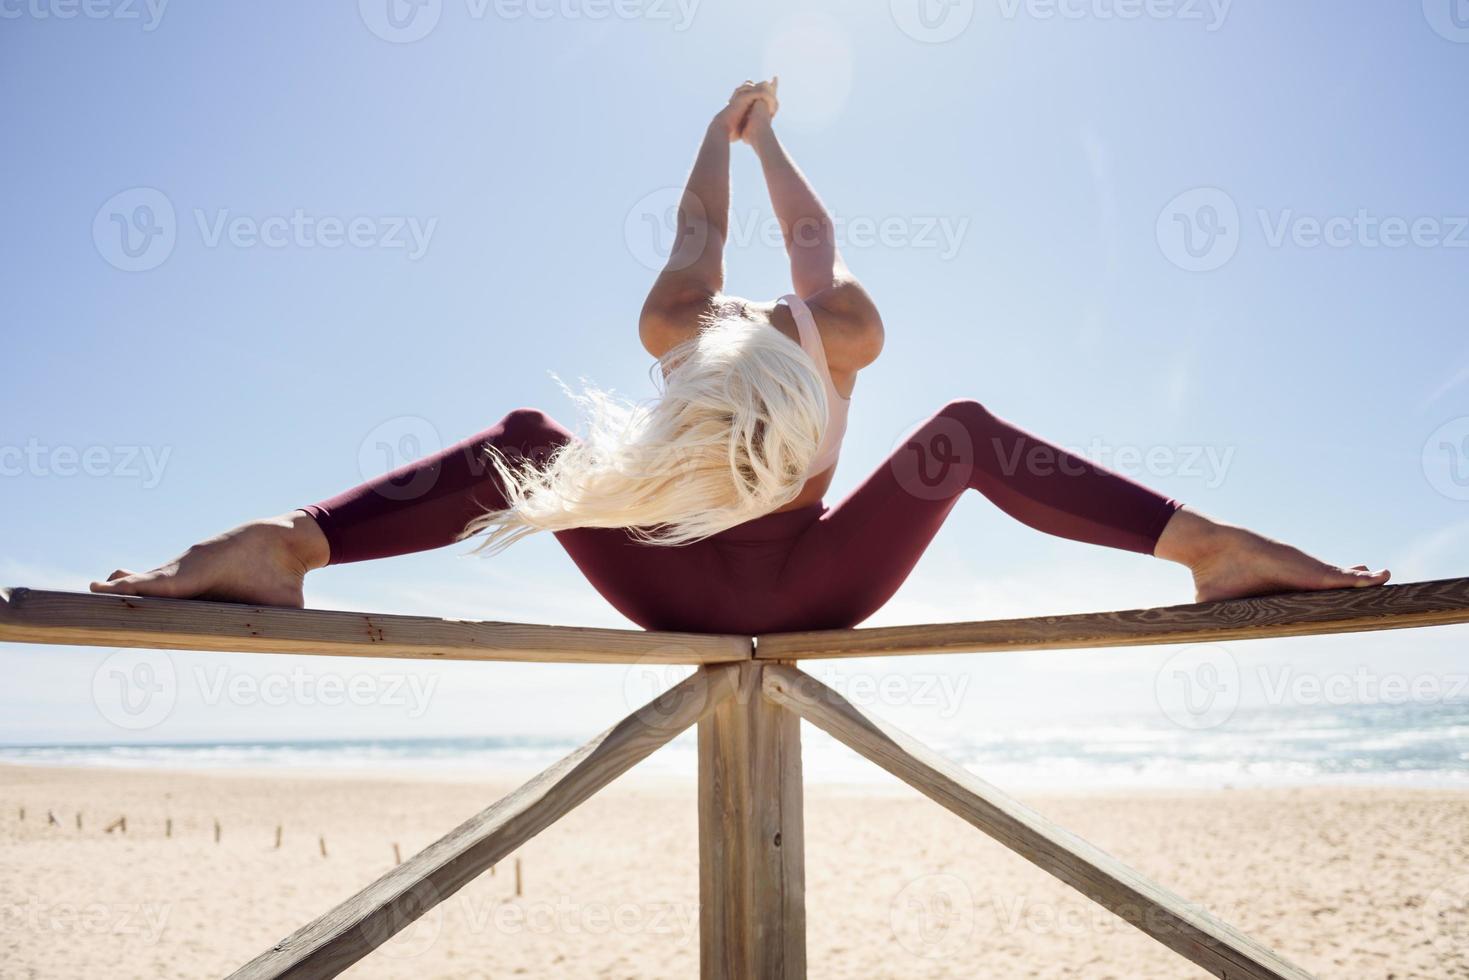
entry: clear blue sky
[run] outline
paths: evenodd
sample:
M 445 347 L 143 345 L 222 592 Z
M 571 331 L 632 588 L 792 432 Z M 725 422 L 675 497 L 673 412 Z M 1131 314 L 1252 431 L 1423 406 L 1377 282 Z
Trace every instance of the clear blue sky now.
M 680 184 L 706 121 L 741 79 L 781 74 L 781 134 L 848 233 L 847 259 L 881 305 L 889 335 L 883 358 L 861 378 L 832 503 L 877 465 L 900 435 L 951 397 L 970 397 L 1064 444 L 1109 454 L 1154 451 L 1139 477 L 1205 510 L 1290 539 L 1333 559 L 1391 566 L 1404 579 L 1469 574 L 1469 359 L 1468 18 L 1440 2 L 1391 4 L 993 0 L 912 3 L 455 0 L 349 2 L 94 6 L 79 17 L 61 0 L 20 0 L 0 6 L 3 346 L 0 416 L 0 576 L 6 583 L 74 589 L 118 566 L 150 567 L 225 525 L 321 499 L 381 467 L 380 442 L 403 450 L 457 439 L 526 404 L 574 420 L 549 371 L 646 396 L 648 362 L 634 331 L 668 188 Z M 203 705 L 194 689 L 200 664 L 256 673 L 290 669 L 284 659 L 178 655 L 179 706 L 148 738 L 595 730 L 622 712 L 626 679 L 620 668 L 416 667 L 444 680 L 422 718 L 387 710 Z M 963 503 L 908 585 L 873 622 L 961 619 L 1186 601 L 1187 577 L 1173 566 L 1045 538 L 1009 522 L 977 496 Z M 449 551 L 321 572 L 308 585 L 311 605 L 622 626 L 548 538 L 487 562 Z M 852 669 L 967 673 L 974 683 L 956 724 L 1002 709 L 1034 717 L 1100 706 L 1149 706 L 1162 651 L 914 660 Z M 90 691 L 105 652 L 0 646 L 0 741 L 137 738 L 100 717 Z M 1469 669 L 1463 629 L 1229 648 L 1241 664 L 1284 663 L 1317 673 L 1359 665 L 1440 677 Z M 752 158 L 737 152 L 731 291 L 766 299 L 787 291 L 783 256 L 759 232 L 769 215 Z M 174 211 L 172 244 L 137 230 L 168 225 L 159 197 Z M 306 668 L 371 673 L 382 667 L 314 661 Z M 116 222 L 132 222 L 130 259 Z

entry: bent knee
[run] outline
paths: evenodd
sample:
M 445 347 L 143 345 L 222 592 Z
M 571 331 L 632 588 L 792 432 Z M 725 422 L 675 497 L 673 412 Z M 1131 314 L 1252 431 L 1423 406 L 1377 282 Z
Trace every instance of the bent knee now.
M 570 432 L 545 413 L 536 408 L 516 408 L 505 415 L 496 428 L 500 430 L 499 437 L 494 441 L 503 449 L 516 449 L 522 456 L 531 457 L 550 450 L 570 440 L 572 436 Z
M 972 399 L 954 399 L 944 405 L 937 414 L 941 416 L 966 421 L 985 421 L 994 417 L 982 403 Z

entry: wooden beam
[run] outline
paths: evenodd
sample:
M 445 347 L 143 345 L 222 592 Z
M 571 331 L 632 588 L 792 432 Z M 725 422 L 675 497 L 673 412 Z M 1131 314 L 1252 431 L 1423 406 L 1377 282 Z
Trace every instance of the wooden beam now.
M 761 678 L 766 665 L 740 664 L 740 691 L 698 724 L 698 802 L 700 845 L 700 959 L 702 980 L 743 980 L 754 977 L 793 980 L 806 977 L 803 805 L 799 718 L 762 697 Z
M 713 710 L 736 691 L 738 669 L 732 665 L 702 669 L 538 775 L 534 779 L 395 868 L 342 904 L 294 933 L 231 975 L 232 980 L 263 980 L 267 978 L 319 978 L 336 976 L 598 791 L 607 784 Z
M 0 642 L 81 645 L 186 650 L 481 661 L 702 664 L 747 660 L 751 657 L 749 637 L 724 635 L 565 627 L 382 614 L 267 607 L 222 602 L 129 597 L 13 588 L 0 590 Z
M 1106 853 L 1059 827 L 964 769 L 942 758 L 905 734 L 866 715 L 828 687 L 793 667 L 769 664 L 764 673 L 763 687 L 766 697 L 804 718 L 1026 859 L 1214 975 L 1229 980 L 1309 980 L 1309 975 L 1258 943 L 1126 867 Z
M 757 659 L 785 660 L 913 654 L 1075 649 L 1207 642 L 1399 629 L 1469 622 L 1469 577 L 1368 588 L 1299 593 L 1134 610 L 990 621 L 768 634 L 756 637 Z

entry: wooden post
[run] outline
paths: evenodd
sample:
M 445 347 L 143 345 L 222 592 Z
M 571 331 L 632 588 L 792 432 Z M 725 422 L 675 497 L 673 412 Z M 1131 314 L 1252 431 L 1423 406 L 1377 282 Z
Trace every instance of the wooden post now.
M 698 804 L 700 839 L 700 952 L 702 980 L 741 980 L 745 978 L 804 978 L 806 973 L 803 812 L 799 717 L 762 697 L 763 663 L 741 663 L 738 693 L 721 705 L 698 725 Z

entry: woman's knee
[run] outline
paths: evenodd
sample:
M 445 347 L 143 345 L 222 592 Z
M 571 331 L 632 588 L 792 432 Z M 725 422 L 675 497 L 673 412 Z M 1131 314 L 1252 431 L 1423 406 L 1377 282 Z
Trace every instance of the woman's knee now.
M 972 399 L 954 399 L 944 405 L 937 414 L 942 417 L 951 418 L 967 422 L 984 422 L 994 417 L 982 403 Z
M 545 413 L 536 408 L 516 408 L 505 415 L 495 427 L 493 441 L 503 451 L 514 451 L 526 458 L 537 458 L 548 453 L 573 438 L 570 432 Z

